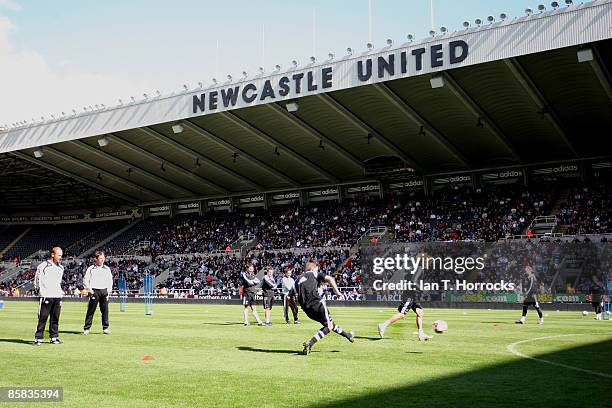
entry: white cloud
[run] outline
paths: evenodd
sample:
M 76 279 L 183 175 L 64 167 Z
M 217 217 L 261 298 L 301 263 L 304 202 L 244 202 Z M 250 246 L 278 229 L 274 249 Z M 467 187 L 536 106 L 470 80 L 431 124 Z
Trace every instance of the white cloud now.
M 140 79 L 136 80 L 87 71 L 74 64 L 50 65 L 44 55 L 34 50 L 20 49 L 12 42 L 12 35 L 17 27 L 8 17 L 0 15 L 0 126 L 18 121 L 38 119 L 42 116 L 49 118 L 53 113 L 57 118 L 62 111 L 69 113 L 74 109 L 81 112 L 84 106 L 103 103 L 109 106 L 115 105 L 120 97 L 127 101 L 129 95 L 141 95 L 143 89 L 153 89 L 148 82 Z M 0 0 L 0 7 L 19 7 L 15 3 L 9 0 Z
M 10 45 L 9 40 L 9 36 L 11 32 L 15 29 L 15 26 L 7 17 L 0 15 L 0 57 L 4 57 L 9 51 L 9 47 Z
M 0 9 L 4 8 L 8 10 L 16 11 L 20 11 L 21 10 L 21 6 L 14 1 L 12 0 L 0 0 Z

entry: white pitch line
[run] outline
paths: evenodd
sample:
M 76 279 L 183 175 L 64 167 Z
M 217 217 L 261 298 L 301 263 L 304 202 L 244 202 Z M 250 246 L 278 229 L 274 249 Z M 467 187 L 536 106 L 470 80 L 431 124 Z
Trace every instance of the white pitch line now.
M 612 379 L 612 375 L 607 374 L 568 365 L 547 360 L 526 355 L 516 350 L 515 347 L 520 344 L 534 341 L 570 336 L 584 336 L 581 334 L 566 334 L 562 335 L 559 335 L 543 337 L 519 341 L 512 343 L 507 346 L 507 350 L 513 354 L 520 357 L 549 364 L 552 365 L 565 368 L 572 370 L 583 372 L 594 375 Z

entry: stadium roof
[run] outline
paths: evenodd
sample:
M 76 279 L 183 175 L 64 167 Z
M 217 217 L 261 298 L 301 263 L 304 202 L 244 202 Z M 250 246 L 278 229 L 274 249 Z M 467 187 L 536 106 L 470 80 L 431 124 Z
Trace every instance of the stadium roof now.
M 12 211 L 41 205 L 33 193 L 22 194 L 23 184 L 36 188 L 47 185 L 52 174 L 67 192 L 48 201 L 90 208 L 122 202 L 137 204 L 296 189 L 377 179 L 374 169 L 412 169 L 404 174 L 426 175 L 612 156 L 612 95 L 610 74 L 612 57 L 612 0 L 601 0 L 512 19 L 506 19 L 395 46 L 358 53 L 273 72 L 209 87 L 203 85 L 171 95 L 147 95 L 143 100 L 62 115 L 57 119 L 21 124 L 0 131 L 0 164 L 6 164 L 0 179 L 0 210 Z

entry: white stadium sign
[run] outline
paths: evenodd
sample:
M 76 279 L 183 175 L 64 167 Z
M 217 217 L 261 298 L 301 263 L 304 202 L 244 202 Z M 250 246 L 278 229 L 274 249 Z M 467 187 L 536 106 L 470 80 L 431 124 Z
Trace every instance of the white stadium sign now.
M 91 112 L 85 112 L 0 131 L 0 153 L 8 152 L 163 123 L 255 105 L 295 99 L 300 97 L 452 69 L 604 40 L 612 36 L 609 23 L 612 19 L 612 8 L 609 0 L 601 0 L 582 5 L 461 30 L 391 47 L 350 54 L 341 58 L 270 73 L 234 82 L 188 90 L 166 96 L 160 95 Z

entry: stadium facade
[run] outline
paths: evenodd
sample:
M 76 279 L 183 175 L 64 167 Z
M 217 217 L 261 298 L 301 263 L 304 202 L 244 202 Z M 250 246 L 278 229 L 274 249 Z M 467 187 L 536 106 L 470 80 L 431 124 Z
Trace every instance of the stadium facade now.
M 170 95 L 150 94 L 111 106 L 90 107 L 59 114 L 57 118 L 28 121 L 4 128 L 0 133 L 0 158 L 6 169 L 2 175 L 1 223 L 91 220 L 193 212 L 240 207 L 264 207 L 298 201 L 338 200 L 357 195 L 384 196 L 394 190 L 416 189 L 428 192 L 447 184 L 473 184 L 519 179 L 526 184 L 535 178 L 553 175 L 585 178 L 608 175 L 612 164 L 612 143 L 607 135 L 612 127 L 612 93 L 610 81 L 612 1 L 599 0 L 513 18 L 495 19 L 426 38 L 366 51 L 351 50 L 345 55 L 266 73 L 183 90 Z M 62 181 L 59 188 L 38 194 L 51 179 Z M 38 110 L 33 96 L 32 112 Z

